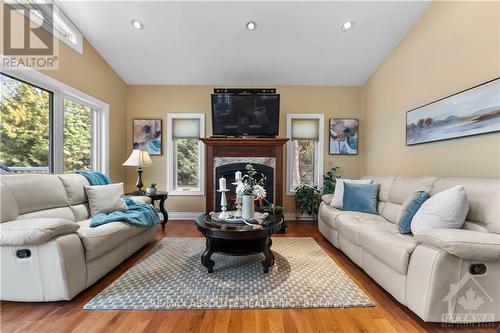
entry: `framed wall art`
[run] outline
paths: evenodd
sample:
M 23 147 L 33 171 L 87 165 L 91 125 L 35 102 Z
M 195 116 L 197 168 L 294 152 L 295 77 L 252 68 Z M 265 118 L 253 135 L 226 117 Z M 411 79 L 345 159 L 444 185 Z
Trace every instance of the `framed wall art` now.
M 329 155 L 358 155 L 358 119 L 346 118 L 331 118 L 329 121 Z
M 133 119 L 133 149 L 138 149 L 148 151 L 149 155 L 155 156 L 162 155 L 162 119 Z
M 489 133 L 500 131 L 500 77 L 482 84 L 438 100 L 409 111 L 406 114 L 406 145 L 413 145 Z

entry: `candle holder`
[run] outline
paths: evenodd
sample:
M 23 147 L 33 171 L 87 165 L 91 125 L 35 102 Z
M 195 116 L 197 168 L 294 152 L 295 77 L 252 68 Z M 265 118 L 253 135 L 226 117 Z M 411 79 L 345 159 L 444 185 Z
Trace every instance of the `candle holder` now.
M 243 199 L 241 195 L 237 193 L 236 194 L 236 205 L 235 218 L 241 218 L 242 216 L 242 201 Z M 238 185 L 242 183 L 241 180 L 239 180 L 233 183 L 232 184 L 237 188 Z
M 226 189 L 222 190 L 216 190 L 221 193 L 221 208 L 222 212 L 220 213 L 218 217 L 221 219 L 226 219 L 230 217 L 230 215 L 227 211 L 227 203 L 226 192 L 227 192 L 231 191 L 229 189 Z

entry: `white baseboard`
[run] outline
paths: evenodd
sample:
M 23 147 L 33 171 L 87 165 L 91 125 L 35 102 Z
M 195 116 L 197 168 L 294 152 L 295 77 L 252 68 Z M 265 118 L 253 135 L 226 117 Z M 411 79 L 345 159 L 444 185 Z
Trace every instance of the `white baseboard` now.
M 169 220 L 193 220 L 198 216 L 202 214 L 204 214 L 204 212 L 168 212 Z
M 169 218 L 169 220 L 193 220 L 198 216 L 204 213 L 205 212 L 168 212 Z M 295 213 L 286 213 L 285 215 L 285 219 L 286 221 L 295 220 L 296 216 Z M 312 220 L 314 219 L 310 216 L 306 214 L 301 214 L 300 217 L 301 220 Z
M 294 213 L 285 213 L 285 220 L 288 221 L 292 221 L 296 219 L 296 214 Z M 313 217 L 304 213 L 300 215 L 300 219 L 303 220 L 313 220 Z

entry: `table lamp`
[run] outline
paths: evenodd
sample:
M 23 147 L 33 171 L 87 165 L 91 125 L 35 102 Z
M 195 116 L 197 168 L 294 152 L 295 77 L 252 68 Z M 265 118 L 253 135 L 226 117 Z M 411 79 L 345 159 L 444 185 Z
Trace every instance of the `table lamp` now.
M 133 195 L 145 195 L 145 191 L 141 189 L 143 186 L 142 177 L 143 167 L 149 167 L 153 166 L 153 163 L 148 152 L 141 150 L 133 150 L 130 156 L 123 164 L 123 166 L 133 166 L 137 167 L 137 171 L 138 175 L 136 183 L 136 190 Z

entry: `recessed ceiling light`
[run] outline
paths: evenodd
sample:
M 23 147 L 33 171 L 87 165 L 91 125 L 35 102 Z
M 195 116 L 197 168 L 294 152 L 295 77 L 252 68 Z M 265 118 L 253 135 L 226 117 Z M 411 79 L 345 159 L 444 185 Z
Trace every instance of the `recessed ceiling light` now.
M 139 20 L 135 20 L 135 19 L 131 21 L 132 26 L 136 29 L 141 30 L 139 29 L 143 29 L 143 24 Z
M 256 23 L 253 21 L 249 21 L 246 26 L 249 31 L 252 31 L 256 29 Z
M 354 22 L 350 21 L 346 21 L 341 27 L 341 30 L 345 32 L 349 30 L 353 27 Z

